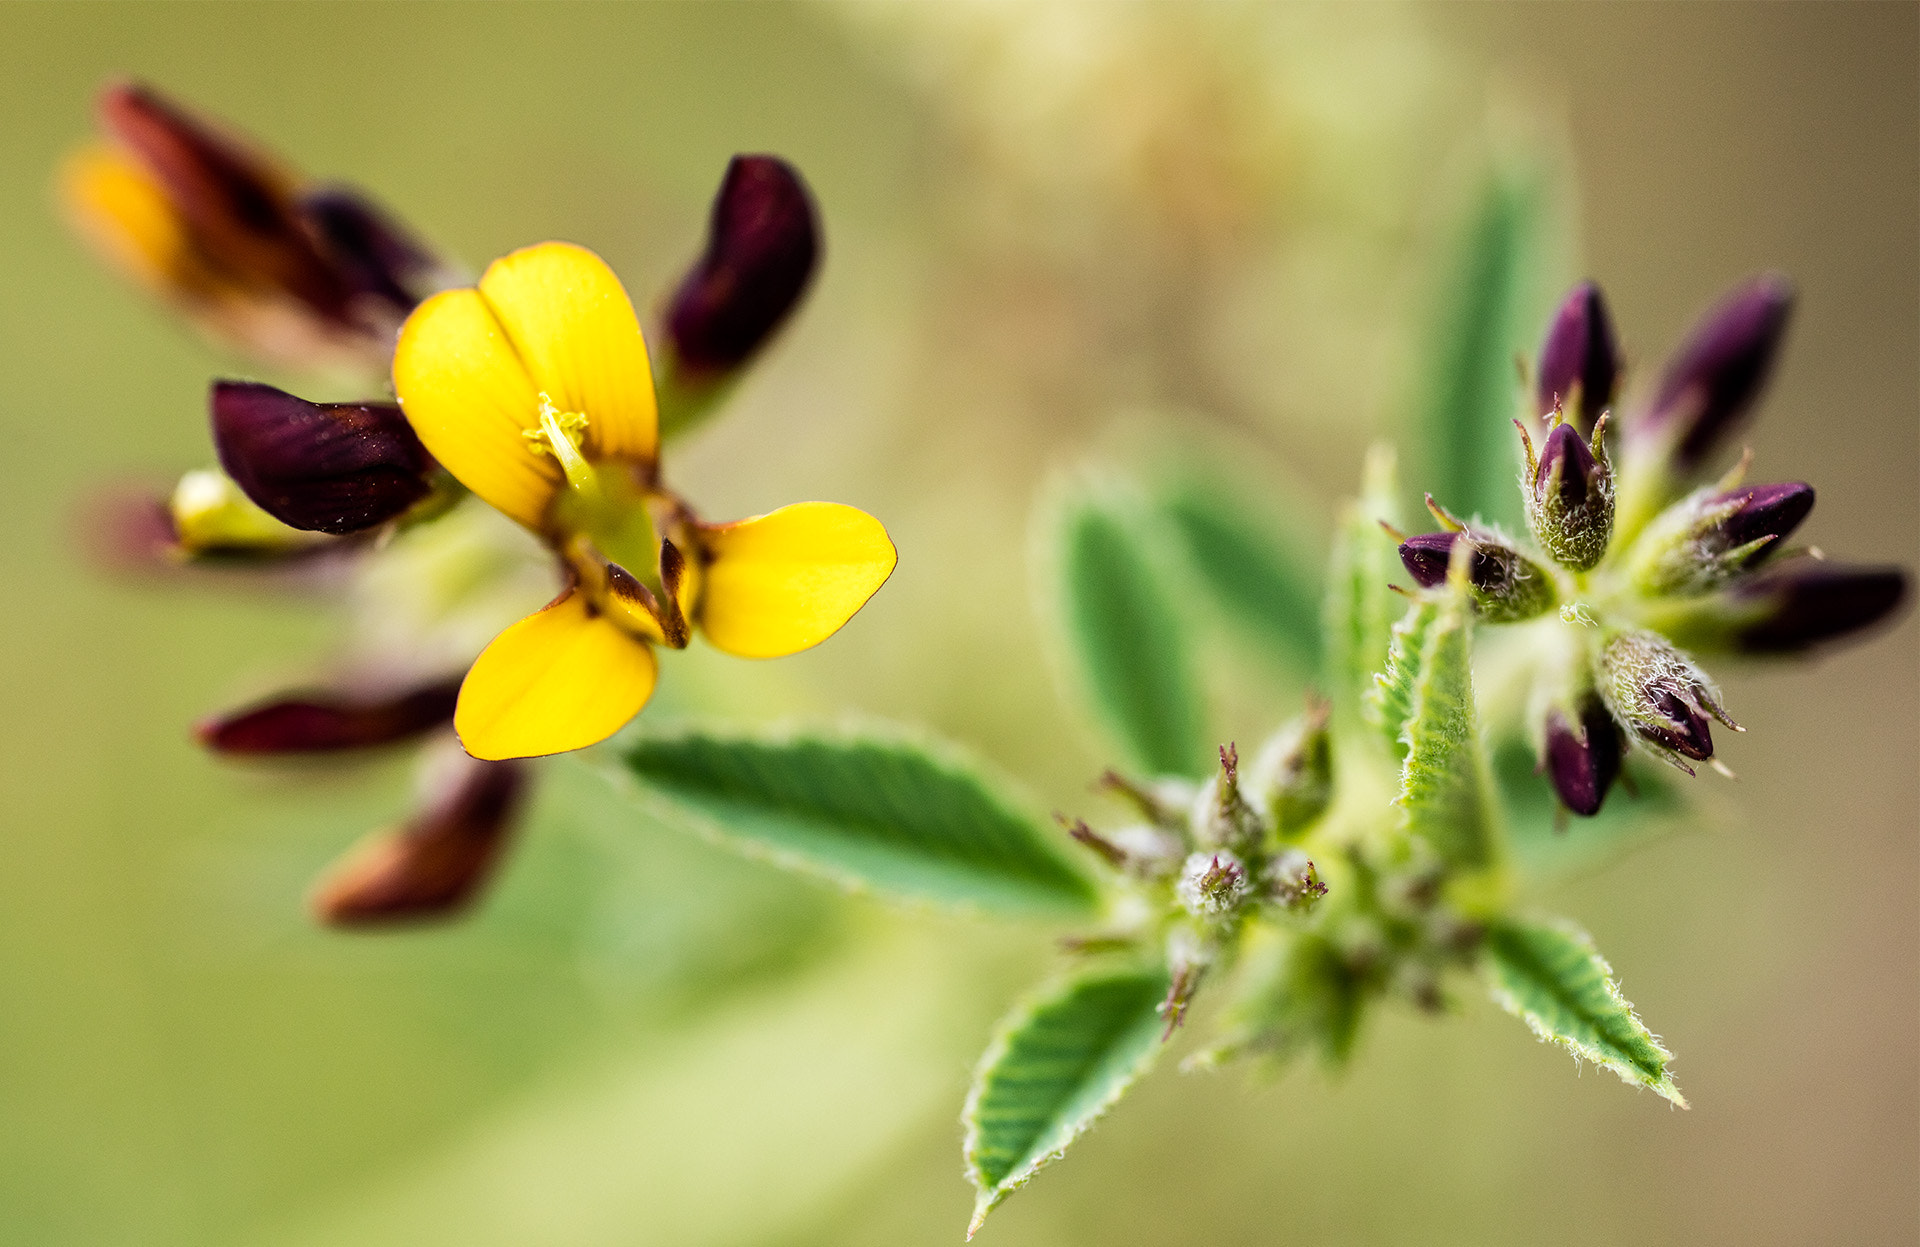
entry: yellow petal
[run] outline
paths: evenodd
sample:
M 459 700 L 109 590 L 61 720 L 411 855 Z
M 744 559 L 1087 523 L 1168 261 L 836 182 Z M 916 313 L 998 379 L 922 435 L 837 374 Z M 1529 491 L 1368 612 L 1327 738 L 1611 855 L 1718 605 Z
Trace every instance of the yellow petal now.
M 656 680 L 656 661 L 649 646 L 627 634 L 604 617 L 591 612 L 580 592 L 570 591 L 554 603 L 508 628 L 493 640 L 474 663 L 461 688 L 454 716 L 455 728 L 469 755 L 486 760 L 539 756 L 583 748 L 608 738 L 634 717 L 647 702 Z
M 646 346 L 633 306 L 617 277 L 597 254 L 572 244 L 550 242 L 519 250 L 491 264 L 478 287 L 511 339 L 539 391 L 547 393 L 558 410 L 588 415 L 586 450 L 589 459 L 614 457 L 651 462 L 657 446 L 657 411 Z
M 394 384 L 404 412 L 428 451 L 470 490 L 495 507 L 528 527 L 538 527 L 562 478 L 558 461 L 541 453 L 521 434 L 539 424 L 538 390 L 484 299 L 473 288 L 442 292 L 421 304 L 408 318 L 399 337 L 393 364 Z
M 821 642 L 845 624 L 887 580 L 898 556 L 881 523 L 854 507 L 822 502 L 793 504 L 766 515 L 704 530 L 710 560 L 700 592 L 699 624 L 715 647 L 742 657 L 778 657 L 798 652 Z
M 75 225 L 109 260 L 147 285 L 169 294 L 200 294 L 211 281 L 193 248 L 184 222 L 159 184 L 136 163 L 113 149 L 95 146 L 74 154 L 61 170 L 61 193 Z

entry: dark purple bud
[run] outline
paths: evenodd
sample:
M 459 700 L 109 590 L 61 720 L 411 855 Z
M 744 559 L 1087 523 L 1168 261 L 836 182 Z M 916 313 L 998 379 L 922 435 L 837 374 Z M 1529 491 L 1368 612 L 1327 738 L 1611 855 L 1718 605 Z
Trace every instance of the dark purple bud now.
M 300 196 L 299 207 L 346 286 L 355 293 L 378 297 L 403 316 L 431 291 L 434 276 L 442 270 L 439 261 L 389 215 L 359 193 L 342 187 L 329 187 Z
M 1399 547 L 1399 554 L 1406 569 L 1422 587 L 1431 588 L 1443 584 L 1447 577 L 1453 545 L 1463 534 L 1443 531 L 1416 535 L 1403 542 Z
M 1686 701 L 1678 693 L 1656 689 L 1649 703 L 1653 721 L 1639 726 L 1639 730 L 1646 738 L 1687 758 L 1703 761 L 1711 757 L 1713 752 L 1709 718 L 1703 711 Z
M 1728 550 L 1736 550 L 1764 540 L 1769 544 L 1753 553 L 1757 558 L 1794 531 L 1810 513 L 1816 500 L 1813 488 L 1802 481 L 1754 486 L 1720 494 L 1708 505 L 1716 507 L 1734 504 L 1735 508 L 1718 524 L 1717 535 Z
M 1574 814 L 1590 817 L 1598 812 L 1622 765 L 1623 745 L 1617 725 L 1598 698 L 1589 698 L 1581 710 L 1576 724 L 1557 709 L 1548 712 L 1545 737 L 1546 766 L 1553 785 L 1562 803 Z
M 813 202 L 796 169 L 777 157 L 744 154 L 733 159 L 713 205 L 707 249 L 682 282 L 667 313 L 667 331 L 681 366 L 696 374 L 724 374 L 745 362 L 784 320 L 809 285 L 819 252 L 819 227 Z
M 280 698 L 214 717 L 200 723 L 194 732 L 201 744 L 219 753 L 247 755 L 289 755 L 366 748 L 405 742 L 451 722 L 461 682 L 458 678 L 375 697 L 326 694 Z
M 1525 501 L 1530 528 L 1546 552 L 1558 562 L 1574 571 L 1590 570 L 1605 557 L 1612 537 L 1615 496 L 1612 468 L 1603 446 L 1605 420 L 1597 422 L 1590 445 L 1571 421 L 1563 421 L 1552 426 L 1537 461 L 1533 457 L 1530 439 L 1525 439 L 1531 475 Z
M 261 383 L 221 381 L 214 383 L 210 399 L 213 436 L 223 467 L 253 502 L 273 517 L 297 529 L 337 534 L 362 531 L 400 515 L 427 495 L 432 461 L 396 403 L 315 404 Z
M 1624 631 L 1613 635 L 1601 649 L 1601 691 L 1615 720 L 1627 726 L 1679 768 L 1693 772 L 1683 759 L 1705 761 L 1714 755 L 1709 721 L 1716 720 L 1733 729 L 1740 730 L 1718 703 L 1718 691 L 1690 659 L 1657 634 L 1644 631 Z
M 1512 547 L 1487 532 L 1465 531 L 1418 534 L 1399 545 L 1403 565 L 1422 587 L 1432 588 L 1445 582 L 1456 541 L 1465 541 L 1471 546 L 1466 570 L 1477 608 L 1490 622 L 1511 622 L 1536 616 L 1555 606 L 1558 597 L 1550 575 Z
M 328 925 L 351 927 L 440 918 L 454 915 L 472 899 L 494 871 L 522 806 L 529 771 L 519 762 L 486 762 L 462 758 L 445 790 L 397 831 L 377 834 L 353 848 L 318 884 L 311 902 L 315 915 Z
M 291 178 L 267 159 L 138 83 L 107 87 L 96 101 L 101 124 L 139 160 L 166 190 L 170 203 L 186 222 L 200 251 L 231 274 L 248 282 L 282 291 L 335 320 L 344 315 L 347 292 L 305 229 L 291 198 Z
M 1543 416 L 1559 408 L 1585 434 L 1590 434 L 1599 415 L 1613 403 L 1619 369 L 1619 353 L 1614 329 L 1600 290 L 1593 282 L 1583 282 L 1570 293 L 1558 312 L 1540 352 L 1536 392 L 1536 412 Z
M 1736 290 L 1697 324 L 1691 336 L 1669 364 L 1656 398 L 1640 426 L 1648 433 L 1661 432 L 1672 438 L 1674 465 L 1684 474 L 1700 466 L 1742 424 L 1770 373 L 1792 309 L 1794 294 L 1786 278 L 1768 273 Z
M 1784 564 L 1733 588 L 1731 598 L 1759 612 L 1739 629 L 1734 636 L 1734 647 L 1756 654 L 1796 652 L 1867 629 L 1891 618 L 1906 602 L 1909 576 L 1895 567 L 1850 567 L 1808 558 Z
M 1688 596 L 1709 593 L 1764 562 L 1809 514 L 1814 504 L 1814 490 L 1802 482 L 1752 486 L 1718 493 L 1699 492 L 1664 512 L 1636 546 L 1631 570 L 1637 587 L 1650 596 Z

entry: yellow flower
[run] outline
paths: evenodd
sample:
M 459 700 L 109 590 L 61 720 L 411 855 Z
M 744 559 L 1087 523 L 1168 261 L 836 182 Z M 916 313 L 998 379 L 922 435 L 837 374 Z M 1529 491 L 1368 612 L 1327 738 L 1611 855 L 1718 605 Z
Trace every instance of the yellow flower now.
M 748 658 L 778 657 L 809 648 L 836 632 L 884 584 L 896 562 L 896 552 L 881 523 L 851 506 L 809 501 L 729 524 L 707 525 L 659 481 L 656 397 L 639 321 L 619 280 L 598 256 L 573 244 L 543 243 L 496 260 L 474 288 L 445 291 L 420 304 L 403 326 L 394 360 L 394 383 L 405 415 L 432 456 L 480 498 L 542 537 L 554 551 L 571 582 L 554 603 L 503 631 L 475 661 L 461 688 L 454 724 L 468 753 L 485 760 L 535 756 L 585 747 L 610 737 L 645 706 L 656 678 L 653 644 L 685 647 L 695 626 L 720 650 Z

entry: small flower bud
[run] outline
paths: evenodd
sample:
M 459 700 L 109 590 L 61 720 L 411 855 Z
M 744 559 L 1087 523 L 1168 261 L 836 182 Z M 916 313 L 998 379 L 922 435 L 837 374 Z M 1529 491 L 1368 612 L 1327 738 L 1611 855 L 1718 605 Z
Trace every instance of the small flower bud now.
M 1200 788 L 1193 801 L 1190 822 L 1190 833 L 1194 842 L 1203 848 L 1223 848 L 1245 854 L 1256 851 L 1265 832 L 1260 817 L 1242 795 L 1239 784 L 1237 750 L 1232 743 L 1219 748 L 1221 768 Z
M 1576 571 L 1590 570 L 1605 557 L 1611 540 L 1615 505 L 1614 475 L 1604 446 L 1605 416 L 1595 423 L 1590 443 L 1584 440 L 1571 422 L 1558 422 L 1550 429 L 1537 461 L 1526 429 L 1520 429 L 1527 460 L 1526 507 L 1530 529 L 1545 551 L 1563 566 Z
M 1333 785 L 1331 736 L 1328 726 L 1331 704 L 1320 700 L 1312 704 L 1307 713 L 1281 729 L 1264 746 L 1250 776 L 1249 786 L 1256 802 L 1266 809 L 1271 827 L 1282 841 L 1297 839 L 1317 823 L 1330 804 Z
M 1692 472 L 1711 456 L 1744 421 L 1772 369 L 1793 306 L 1793 290 L 1785 278 L 1768 273 L 1737 289 L 1699 321 L 1688 340 L 1671 360 L 1654 401 L 1634 430 L 1637 439 L 1662 440 L 1669 448 L 1672 463 L 1681 476 Z
M 200 743 L 218 753 L 251 755 L 278 755 L 326 752 L 382 746 L 410 740 L 451 722 L 461 681 L 453 679 L 377 696 L 322 694 L 279 698 L 207 719 L 194 729 Z
M 1706 761 L 1714 755 L 1709 721 L 1716 720 L 1735 730 L 1740 730 L 1718 703 L 1718 693 L 1708 678 L 1683 654 L 1653 632 L 1625 631 L 1617 633 L 1604 644 L 1601 657 L 1601 692 L 1614 718 L 1634 730 L 1659 756 L 1692 775 L 1693 769 L 1682 760 Z
M 1571 717 L 1558 707 L 1549 710 L 1546 718 L 1544 751 L 1547 773 L 1563 805 L 1574 814 L 1589 817 L 1597 813 L 1621 768 L 1624 748 L 1618 727 L 1599 697 L 1586 698 L 1577 715 Z
M 457 276 L 399 223 L 365 196 L 343 187 L 327 187 L 301 194 L 297 209 L 319 239 L 340 278 L 355 294 L 384 302 L 396 328 L 415 305 L 437 290 L 457 284 Z
M 1248 890 L 1247 871 L 1236 855 L 1226 850 L 1192 853 L 1187 859 L 1175 888 L 1176 897 L 1188 912 L 1197 918 L 1222 918 L 1235 913 Z
M 1815 493 L 1810 485 L 1794 482 L 1719 491 L 1702 491 L 1678 503 L 1659 516 L 1633 548 L 1631 566 L 1634 583 L 1648 595 L 1688 595 L 1708 592 L 1757 567 L 1796 529 L 1814 507 Z
M 1902 569 L 1890 567 L 1850 567 L 1808 558 L 1789 562 L 1734 587 L 1729 596 L 1743 620 L 1735 629 L 1733 646 L 1747 653 L 1764 654 L 1796 652 L 1867 629 L 1894 616 L 1907 598 L 1908 576 Z
M 311 903 L 316 916 L 329 925 L 347 927 L 448 917 L 463 908 L 491 875 L 523 803 L 528 771 L 520 762 L 480 762 L 462 756 L 449 762 L 449 774 L 439 777 L 442 791 L 398 831 L 374 834 L 349 851 L 317 884 Z
M 294 528 L 336 534 L 354 533 L 397 517 L 429 494 L 430 458 L 396 403 L 314 404 L 265 384 L 219 380 L 212 388 L 210 403 L 213 436 L 223 467 L 248 496 L 267 513 Z
M 1559 600 L 1551 575 L 1497 535 L 1477 529 L 1420 534 L 1403 541 L 1398 549 L 1404 566 L 1422 587 L 1432 588 L 1446 581 L 1456 542 L 1464 542 L 1469 549 L 1467 575 L 1477 609 L 1489 622 L 1504 623 L 1532 618 L 1551 610 Z
M 1298 850 L 1289 850 L 1272 859 L 1262 871 L 1261 886 L 1263 899 L 1291 911 L 1301 911 L 1309 908 L 1328 892 L 1328 887 L 1320 878 L 1312 861 Z
M 812 200 L 796 169 L 781 159 L 761 154 L 734 157 L 713 205 L 707 249 L 682 281 L 666 316 L 667 333 L 679 366 L 689 373 L 708 376 L 727 373 L 743 364 L 786 318 L 811 281 L 819 250 L 819 227 Z
M 271 515 L 252 502 L 233 480 L 218 470 L 196 470 L 183 474 L 167 504 L 180 551 L 186 554 L 244 558 L 271 558 L 309 550 L 327 539 L 317 534 L 294 529 Z
M 1591 433 L 1600 414 L 1612 405 L 1619 371 L 1619 351 L 1611 319 L 1597 284 L 1584 281 L 1568 295 L 1551 325 L 1540 353 L 1536 390 L 1536 413 L 1542 417 L 1559 410 L 1585 435 Z

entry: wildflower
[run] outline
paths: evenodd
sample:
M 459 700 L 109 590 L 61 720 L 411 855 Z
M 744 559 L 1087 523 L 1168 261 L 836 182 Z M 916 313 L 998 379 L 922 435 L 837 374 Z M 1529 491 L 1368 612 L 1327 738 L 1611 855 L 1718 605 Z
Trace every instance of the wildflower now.
M 397 743 L 421 736 L 452 721 L 459 682 L 443 680 L 373 694 L 322 692 L 285 696 L 206 720 L 196 728 L 196 737 L 207 747 L 223 754 L 269 755 L 298 754 L 367 748 Z
M 1499 533 L 1466 525 L 1428 498 L 1428 506 L 1446 530 L 1402 539 L 1398 550 L 1404 567 L 1422 587 L 1431 588 L 1445 582 L 1458 545 L 1464 545 L 1467 576 L 1477 610 L 1491 622 L 1512 622 L 1542 615 L 1559 601 L 1553 576 Z
M 563 752 L 602 741 L 635 716 L 651 695 L 657 669 L 651 646 L 685 647 L 695 626 L 719 649 L 745 657 L 776 657 L 807 649 L 836 632 L 890 576 L 896 553 L 879 522 L 852 507 L 810 501 L 730 524 L 707 525 L 659 482 L 657 410 L 645 343 L 625 289 L 598 256 L 573 245 L 546 242 L 492 263 L 476 287 L 445 291 L 422 304 L 403 326 L 394 361 L 394 383 L 404 413 L 428 452 L 474 494 L 541 537 L 555 553 L 570 582 L 552 604 L 499 634 L 474 663 L 460 692 L 454 726 L 474 757 L 498 759 Z
M 397 405 L 389 403 L 313 404 L 265 384 L 221 381 L 214 383 L 210 402 L 215 446 L 228 476 L 264 511 L 293 528 L 339 535 L 361 531 L 399 516 L 428 495 L 431 461 Z
M 117 84 L 100 92 L 97 117 L 109 140 L 74 155 L 63 170 L 62 195 L 76 225 L 112 263 L 177 307 L 208 334 L 271 363 L 383 371 L 399 325 L 419 298 L 451 281 L 445 267 L 384 213 L 350 190 L 311 186 L 267 155 L 196 117 L 142 84 Z
M 1544 728 L 1544 759 L 1549 778 L 1562 804 L 1575 815 L 1592 816 L 1598 812 L 1621 767 L 1624 746 L 1614 720 L 1598 696 L 1589 695 L 1572 716 L 1557 707 L 1548 710 Z
M 419 811 L 397 831 L 375 833 L 355 847 L 321 880 L 313 895 L 312 908 L 319 919 L 334 926 L 361 926 L 446 917 L 466 906 L 489 878 L 516 823 L 529 780 L 523 762 L 486 762 L 460 757 L 445 760 L 427 776 L 428 797 Z
M 1694 770 L 1682 760 L 1708 761 L 1714 754 L 1710 725 L 1713 719 L 1736 731 L 1741 730 L 1719 705 L 1717 689 L 1690 659 L 1658 635 L 1641 629 L 1617 632 L 1603 646 L 1600 657 L 1601 691 L 1615 719 L 1639 735 L 1655 754 L 1691 775 Z
M 1655 399 L 1631 430 L 1641 442 L 1659 444 L 1681 477 L 1701 466 L 1745 420 L 1772 370 L 1793 305 L 1793 290 L 1783 277 L 1768 273 L 1737 289 L 1702 318 L 1685 344 L 1669 363 Z
M 1537 460 L 1525 426 L 1519 427 L 1526 457 L 1525 502 L 1529 525 L 1537 542 L 1560 565 L 1574 571 L 1588 571 L 1604 558 L 1611 540 L 1614 512 L 1614 479 L 1603 441 L 1608 417 L 1603 412 L 1592 427 L 1590 442 L 1583 439 L 1572 422 L 1555 418 Z
M 1629 556 L 1631 574 L 1642 591 L 1651 594 L 1687 594 L 1708 592 L 1761 565 L 1812 511 L 1816 494 L 1809 484 L 1795 482 L 1738 488 L 1703 490 L 1669 509 L 1642 536 Z
M 769 155 L 739 155 L 732 159 L 712 208 L 706 249 L 682 280 L 665 314 L 660 384 L 663 422 L 671 432 L 690 426 L 781 325 L 805 293 L 816 267 L 820 248 L 817 213 L 800 174 L 785 161 Z
M 1541 349 L 1536 380 L 1536 415 L 1562 412 L 1582 434 L 1591 434 L 1600 415 L 1612 404 L 1619 372 L 1619 350 L 1605 301 L 1597 285 L 1584 281 L 1565 298 Z

